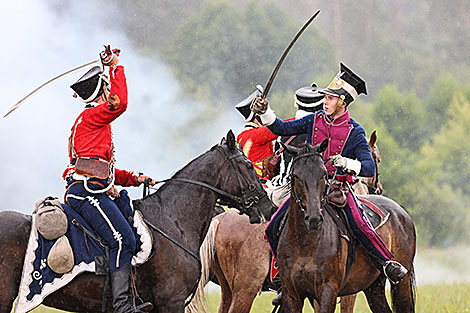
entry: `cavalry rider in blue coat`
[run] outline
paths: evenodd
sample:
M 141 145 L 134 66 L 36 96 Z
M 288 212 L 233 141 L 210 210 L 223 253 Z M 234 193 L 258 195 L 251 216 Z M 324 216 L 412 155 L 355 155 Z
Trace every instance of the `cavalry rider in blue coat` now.
M 365 82 L 342 63 L 340 71 L 327 88 L 319 91 L 325 95 L 323 109 L 298 120 L 285 122 L 276 117 L 273 110 L 269 107 L 267 101 L 259 98 L 252 104 L 252 110 L 260 116 L 262 121 L 274 134 L 282 136 L 289 136 L 301 134 L 307 134 L 307 143 L 317 145 L 325 139 L 329 139 L 328 147 L 324 153 L 324 159 L 330 161 L 325 164 L 330 178 L 337 172 L 335 178 L 341 182 L 352 182 L 352 175 L 369 177 L 375 175 L 375 165 L 365 135 L 365 130 L 349 116 L 348 105 L 362 93 L 367 94 Z M 386 276 L 394 283 L 398 283 L 407 274 L 407 269 L 399 263 L 392 260 L 393 256 L 374 230 L 364 218 L 353 196 L 349 194 L 347 198 L 348 202 L 344 208 L 349 222 L 358 240 L 370 255 L 373 262 L 379 270 L 383 270 Z M 280 303 L 280 295 L 273 300 L 273 303 Z

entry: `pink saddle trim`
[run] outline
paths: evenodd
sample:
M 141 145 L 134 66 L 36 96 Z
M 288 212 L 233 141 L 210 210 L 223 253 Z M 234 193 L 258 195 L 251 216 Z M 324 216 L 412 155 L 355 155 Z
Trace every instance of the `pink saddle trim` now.
M 384 219 L 387 215 L 377 206 L 373 203 L 365 199 L 358 197 L 356 198 L 365 204 L 376 213 L 381 216 L 381 220 L 385 220 Z

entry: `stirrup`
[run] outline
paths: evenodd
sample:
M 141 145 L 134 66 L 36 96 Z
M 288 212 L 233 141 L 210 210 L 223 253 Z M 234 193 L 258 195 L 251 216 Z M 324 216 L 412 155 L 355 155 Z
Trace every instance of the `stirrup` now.
M 136 308 L 135 308 L 137 312 L 150 312 L 153 308 L 153 304 L 149 302 L 145 302 L 141 304 L 136 306 Z

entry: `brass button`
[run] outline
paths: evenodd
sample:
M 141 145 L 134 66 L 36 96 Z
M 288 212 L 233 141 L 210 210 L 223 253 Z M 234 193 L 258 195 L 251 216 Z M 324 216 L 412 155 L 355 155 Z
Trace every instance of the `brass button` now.
M 317 135 L 314 135 L 314 138 L 317 138 Z

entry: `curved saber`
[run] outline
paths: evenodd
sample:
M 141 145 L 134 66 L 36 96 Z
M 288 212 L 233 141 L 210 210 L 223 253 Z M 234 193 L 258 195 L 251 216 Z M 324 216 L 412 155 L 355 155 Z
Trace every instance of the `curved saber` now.
M 280 67 L 288 53 L 294 44 L 300 36 L 316 17 L 320 12 L 320 10 L 318 10 L 303 26 L 299 31 L 285 50 L 283 54 L 279 60 L 267 83 L 265 88 L 262 94 L 262 99 L 265 99 L 278 72 Z
M 73 73 L 86 67 L 94 64 L 97 63 L 101 64 L 101 60 L 100 59 L 96 59 L 96 60 L 91 61 L 84 64 L 71 69 L 49 80 L 42 84 L 24 97 L 20 100 L 8 110 L 8 112 L 2 117 L 4 118 L 19 107 L 19 106 L 29 98 L 35 93 L 42 88 L 56 80 L 65 76 Z

